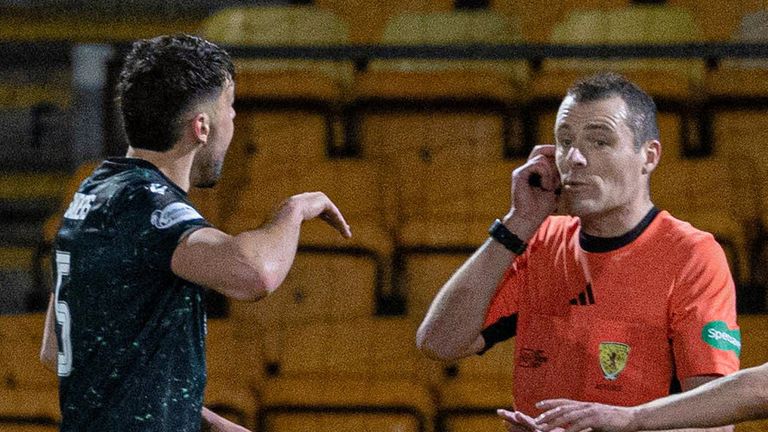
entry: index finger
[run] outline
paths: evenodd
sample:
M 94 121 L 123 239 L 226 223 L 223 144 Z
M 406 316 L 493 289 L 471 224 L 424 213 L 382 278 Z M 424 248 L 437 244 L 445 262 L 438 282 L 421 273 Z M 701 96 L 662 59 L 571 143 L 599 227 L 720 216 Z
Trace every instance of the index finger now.
M 321 213 L 320 218 L 341 233 L 344 238 L 351 238 L 352 235 L 350 227 L 343 216 L 334 203 L 329 200 L 325 210 Z
M 541 155 L 547 157 L 554 158 L 556 153 L 555 145 L 551 144 L 543 144 L 534 146 L 528 158 L 530 160 L 536 156 Z
M 557 426 L 563 426 L 571 421 L 576 412 L 588 407 L 591 404 L 580 402 L 572 401 L 565 399 L 546 401 L 547 403 L 540 403 L 536 405 L 541 409 L 547 410 L 537 417 L 535 421 L 544 431 L 548 431 Z

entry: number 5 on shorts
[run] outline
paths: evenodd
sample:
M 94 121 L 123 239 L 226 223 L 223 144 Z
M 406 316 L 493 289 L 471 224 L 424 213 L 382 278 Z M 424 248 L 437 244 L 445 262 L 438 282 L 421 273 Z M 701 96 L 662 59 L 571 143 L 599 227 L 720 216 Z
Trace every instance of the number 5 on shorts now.
M 58 376 L 68 376 L 72 369 L 72 350 L 70 337 L 71 323 L 70 311 L 67 303 L 63 301 L 59 301 L 59 291 L 63 282 L 64 278 L 69 276 L 70 268 L 70 253 L 56 250 L 56 264 L 57 274 L 54 304 L 56 320 L 57 324 L 61 326 L 61 335 L 58 356 Z

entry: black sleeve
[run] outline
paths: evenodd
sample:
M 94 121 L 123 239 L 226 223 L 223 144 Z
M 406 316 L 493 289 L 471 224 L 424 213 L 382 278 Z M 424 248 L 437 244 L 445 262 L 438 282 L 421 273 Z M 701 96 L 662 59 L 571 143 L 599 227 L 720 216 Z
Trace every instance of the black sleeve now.
M 182 196 L 168 189 L 165 193 L 159 193 L 145 187 L 138 187 L 131 192 L 120 218 L 124 221 L 122 229 L 131 230 L 136 239 L 140 249 L 137 253 L 143 255 L 149 267 L 164 268 L 169 268 L 172 256 L 180 240 L 185 236 L 197 229 L 211 226 L 197 210 Z
M 513 314 L 502 318 L 498 320 L 493 324 L 482 330 L 481 334 L 485 340 L 485 345 L 478 355 L 482 355 L 496 344 L 512 337 L 516 335 L 517 319 L 517 314 Z

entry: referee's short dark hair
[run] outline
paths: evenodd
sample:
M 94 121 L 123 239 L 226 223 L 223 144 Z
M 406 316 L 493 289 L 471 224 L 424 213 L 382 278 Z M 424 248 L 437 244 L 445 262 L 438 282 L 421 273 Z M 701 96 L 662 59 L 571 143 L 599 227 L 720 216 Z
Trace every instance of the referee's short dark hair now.
M 117 87 L 117 101 L 124 130 L 129 143 L 132 147 L 161 152 L 169 150 L 179 139 L 184 114 L 196 104 L 217 98 L 228 81 L 234 80 L 235 70 L 229 54 L 218 46 L 199 37 L 181 34 L 136 41 L 124 62 Z
M 579 80 L 568 89 L 567 95 L 572 97 L 577 102 L 590 102 L 607 99 L 617 96 L 621 97 L 628 109 L 629 115 L 627 125 L 633 133 L 635 150 L 639 150 L 642 144 L 650 140 L 659 140 L 659 130 L 657 120 L 657 108 L 651 96 L 625 77 L 615 72 L 600 72 L 594 75 Z

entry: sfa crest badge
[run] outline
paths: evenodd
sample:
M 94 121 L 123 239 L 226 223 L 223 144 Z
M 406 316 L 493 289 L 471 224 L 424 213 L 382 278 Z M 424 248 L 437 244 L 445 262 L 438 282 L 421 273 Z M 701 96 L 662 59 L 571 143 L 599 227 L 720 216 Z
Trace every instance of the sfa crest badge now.
M 627 363 L 630 347 L 626 344 L 614 342 L 601 342 L 599 346 L 599 355 L 600 365 L 606 379 L 613 381 L 617 379 L 618 375 L 623 371 Z

